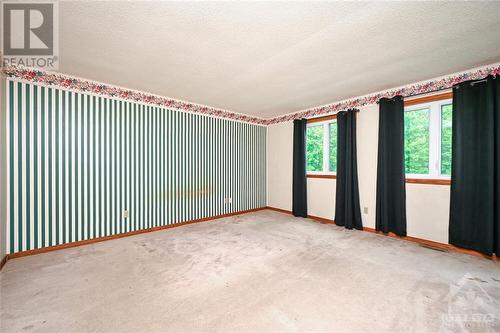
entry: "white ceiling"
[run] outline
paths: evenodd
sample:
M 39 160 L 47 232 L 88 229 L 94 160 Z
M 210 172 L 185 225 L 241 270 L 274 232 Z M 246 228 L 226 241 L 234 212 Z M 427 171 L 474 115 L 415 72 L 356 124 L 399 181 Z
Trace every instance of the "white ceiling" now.
M 84 2 L 60 2 L 60 72 L 130 88 L 265 118 L 276 116 L 483 65 L 500 61 L 500 2 L 463 3 L 405 2 L 350 3 L 346 2 L 255 2 L 251 3 L 235 2 Z

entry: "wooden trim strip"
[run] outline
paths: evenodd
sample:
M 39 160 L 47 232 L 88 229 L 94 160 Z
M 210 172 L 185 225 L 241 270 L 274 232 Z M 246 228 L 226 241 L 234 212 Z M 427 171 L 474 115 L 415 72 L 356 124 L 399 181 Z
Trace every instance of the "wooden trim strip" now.
M 0 264 L 0 269 L 9 260 L 26 256 L 34 255 L 53 251 L 76 247 L 100 242 L 120 238 L 157 231 L 178 227 L 190 224 L 205 222 L 232 216 L 253 212 L 266 209 L 266 207 L 262 207 L 253 209 L 219 215 L 218 216 L 210 217 L 188 221 L 170 225 L 161 226 L 145 229 L 127 232 L 125 233 L 107 236 L 93 239 L 85 240 L 53 246 L 8 254 L 5 256 Z
M 452 99 L 453 96 L 452 91 L 448 92 L 426 96 L 421 97 L 412 99 L 405 99 L 404 102 L 404 107 L 409 106 L 437 101 L 443 100 Z
M 325 218 L 312 215 L 308 215 L 307 218 L 326 224 L 335 224 L 335 220 Z M 268 206 L 267 205 L 266 209 L 275 211 L 286 214 L 293 215 L 291 211 L 279 208 Z
M 315 178 L 332 179 L 336 179 L 337 177 L 336 175 L 320 174 L 307 174 L 306 177 L 309 178 Z
M 258 211 L 266 209 L 275 211 L 286 214 L 292 215 L 291 211 L 274 207 L 269 206 L 265 207 L 231 213 L 195 220 L 169 225 L 140 230 L 88 240 L 81 241 L 32 250 L 19 252 L 5 255 L 0 262 L 0 270 L 4 267 L 7 261 L 12 259 L 49 252 L 59 250 L 91 244 L 113 239 L 131 236 L 139 234 L 163 230 L 190 224 L 205 222 L 232 216 Z M 398 236 L 392 233 L 385 234 L 372 228 L 367 227 L 363 227 L 363 231 L 374 233 L 379 235 L 391 237 L 413 242 L 428 246 L 433 247 L 451 252 L 461 253 L 480 257 L 496 261 L 500 261 L 497 256 L 493 255 L 491 257 L 477 251 L 460 248 L 455 246 L 409 236 L 404 237 Z M 327 224 L 335 224 L 335 220 L 309 215 L 308 216 L 309 219 Z
M 318 216 L 308 215 L 308 218 L 321 223 L 324 224 L 336 224 L 335 221 L 335 220 L 319 217 Z
M 419 179 L 415 178 L 408 178 L 404 181 L 406 181 L 406 183 L 420 184 L 442 185 L 451 185 L 451 179 L 427 179 L 423 178 Z
M 335 113 L 334 115 L 330 115 L 319 117 L 314 118 L 306 119 L 306 123 L 308 124 L 313 123 L 327 121 L 329 120 L 333 120 L 337 118 L 337 116 Z
M 275 211 L 286 214 L 293 215 L 291 211 L 279 208 L 268 206 L 267 205 L 266 209 Z
M 495 255 L 489 256 L 477 251 L 466 249 L 461 248 L 454 246 L 450 244 L 446 244 L 428 240 L 410 236 L 399 236 L 393 233 L 387 233 L 387 234 L 369 227 L 363 227 L 363 231 L 368 232 L 374 233 L 378 235 L 390 237 L 412 242 L 420 244 L 425 246 L 432 247 L 450 252 L 453 252 L 471 255 L 488 259 L 495 261 L 500 261 L 499 257 Z M 291 211 L 286 210 L 272 207 L 268 206 L 267 209 L 273 210 L 279 212 L 287 214 L 292 214 Z M 319 221 L 323 220 L 330 221 L 325 223 L 335 224 L 335 221 L 323 218 L 312 216 L 308 216 L 309 218 L 314 219 Z
M 499 260 L 496 255 L 490 256 L 477 251 L 462 248 L 454 246 L 455 245 L 441 243 L 410 236 L 399 236 L 391 232 L 387 233 L 384 233 L 368 227 L 363 227 L 363 231 L 371 232 L 376 234 L 400 239 L 417 243 L 426 246 L 450 252 L 454 252 L 466 254 L 481 257 L 492 260 L 497 261 Z
M 0 272 L 1 270 L 4 266 L 8 260 L 8 255 L 4 255 L 4 256 L 0 262 Z

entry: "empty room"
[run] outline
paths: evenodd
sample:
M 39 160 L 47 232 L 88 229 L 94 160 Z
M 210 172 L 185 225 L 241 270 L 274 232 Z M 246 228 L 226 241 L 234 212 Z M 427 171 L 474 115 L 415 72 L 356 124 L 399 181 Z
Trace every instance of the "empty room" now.
M 26 1 L 1 1 L 0 160 L 0 332 L 500 332 L 500 2 L 262 1 Z

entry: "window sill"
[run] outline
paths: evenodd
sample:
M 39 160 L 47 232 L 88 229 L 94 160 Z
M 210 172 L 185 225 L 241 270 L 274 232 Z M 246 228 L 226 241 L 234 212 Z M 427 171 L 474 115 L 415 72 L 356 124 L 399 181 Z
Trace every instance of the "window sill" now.
M 451 179 L 437 179 L 417 178 L 406 178 L 406 183 L 419 184 L 441 185 L 451 185 Z
M 337 178 L 336 175 L 328 174 L 306 174 L 306 177 L 309 178 L 316 178 L 331 179 L 335 179 Z

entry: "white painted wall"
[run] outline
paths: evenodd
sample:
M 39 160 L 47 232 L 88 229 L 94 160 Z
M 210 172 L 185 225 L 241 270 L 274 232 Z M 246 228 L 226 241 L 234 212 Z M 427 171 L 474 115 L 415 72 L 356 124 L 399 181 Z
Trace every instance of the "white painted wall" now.
M 267 167 L 268 173 L 267 177 L 268 181 L 267 188 L 268 192 L 267 201 L 267 205 L 273 207 L 289 210 L 292 210 L 292 183 L 293 139 L 293 122 L 286 122 L 267 127 Z
M 411 236 L 443 243 L 448 243 L 449 200 L 450 190 L 449 186 L 414 184 L 407 184 L 407 234 Z M 362 108 L 358 114 L 357 126 L 358 169 L 360 200 L 362 210 L 363 226 L 375 228 L 376 186 L 378 134 L 378 105 L 370 105 Z M 268 127 L 268 206 L 291 210 L 292 200 L 292 167 L 293 145 L 293 122 L 287 122 L 274 125 Z M 333 219 L 335 214 L 335 189 L 336 181 L 331 179 L 308 178 L 308 214 Z M 363 214 L 363 207 L 368 207 L 368 214 Z
M 293 122 L 285 122 L 268 127 L 267 151 L 268 155 L 267 159 L 268 163 L 267 167 L 268 173 L 268 206 L 289 210 L 292 210 L 292 200 L 293 146 Z M 307 183 L 308 189 L 308 214 L 323 217 L 333 218 L 335 202 L 335 180 L 313 179 L 309 178 Z
M 332 179 L 308 178 L 307 184 L 308 200 L 308 214 L 313 216 L 324 217 L 330 219 L 334 219 L 335 213 L 335 201 L 336 181 Z

